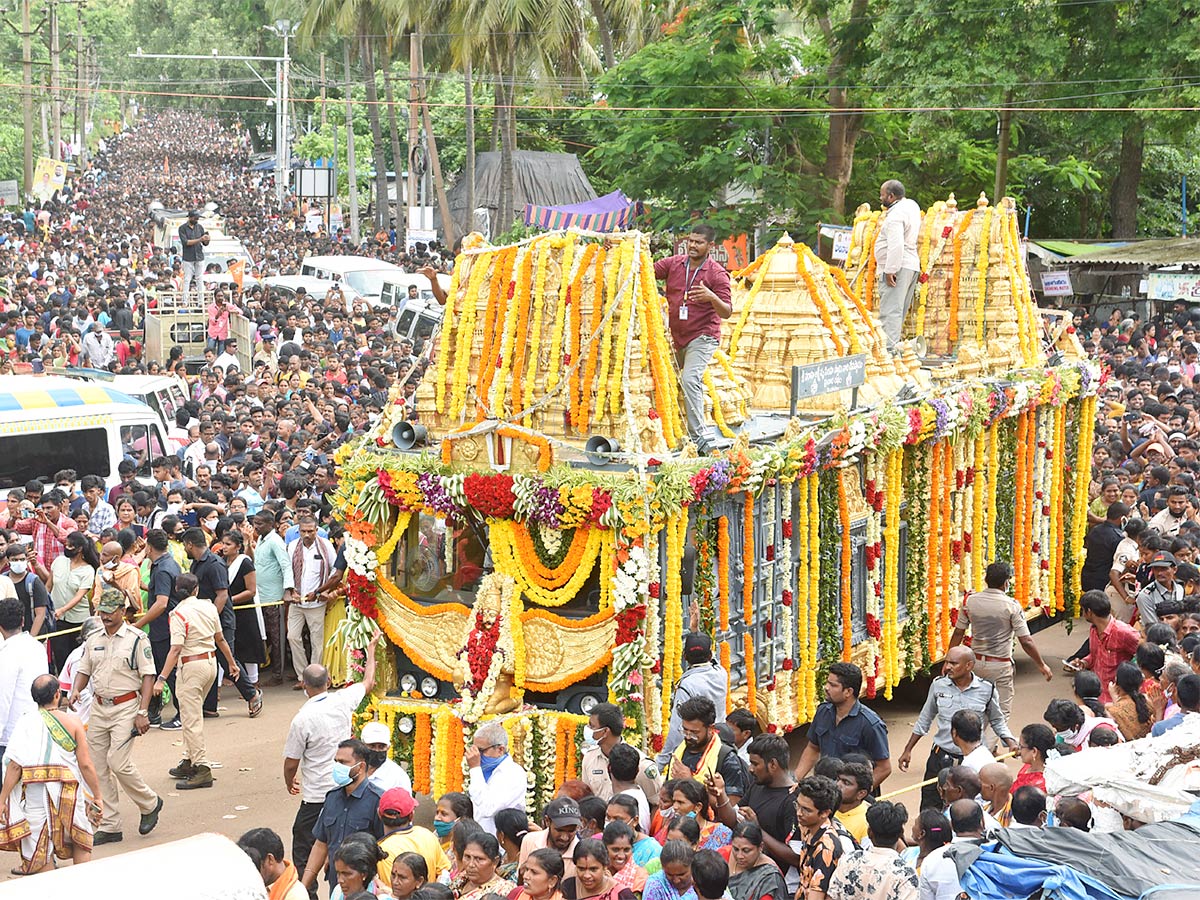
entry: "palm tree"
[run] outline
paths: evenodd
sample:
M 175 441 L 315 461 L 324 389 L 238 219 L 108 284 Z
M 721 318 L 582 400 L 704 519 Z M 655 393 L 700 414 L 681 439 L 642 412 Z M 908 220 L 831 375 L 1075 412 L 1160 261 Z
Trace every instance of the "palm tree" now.
M 386 163 L 376 81 L 372 35 L 384 33 L 387 16 L 381 0 L 311 0 L 306 5 L 297 33 L 302 45 L 311 47 L 320 37 L 333 33 L 339 34 L 351 42 L 363 67 L 368 119 L 372 137 L 372 153 L 375 170 L 376 201 L 374 205 L 376 228 L 386 227 L 388 210 Z

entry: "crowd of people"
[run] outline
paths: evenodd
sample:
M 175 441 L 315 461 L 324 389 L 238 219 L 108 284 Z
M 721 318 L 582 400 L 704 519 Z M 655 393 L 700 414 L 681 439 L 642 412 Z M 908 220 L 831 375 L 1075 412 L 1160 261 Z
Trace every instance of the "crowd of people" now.
M 1001 560 L 987 567 L 986 588 L 967 597 L 942 668 L 895 767 L 907 772 L 919 742 L 930 738 L 918 810 L 879 795 L 894 766 L 885 721 L 859 699 L 864 673 L 848 662 L 828 665 L 824 696 L 795 761 L 786 740 L 742 708 L 726 713 L 728 677 L 695 625 L 682 640 L 687 669 L 676 689 L 666 745 L 655 760 L 623 740 L 625 717 L 609 703 L 591 710 L 579 771 L 532 820 L 526 810 L 527 773 L 510 756 L 505 728 L 484 723 L 466 748 L 466 790 L 432 798 L 433 828 L 417 826 L 419 803 L 407 772 L 389 757 L 393 735 L 378 721 L 351 735 L 352 716 L 375 684 L 376 644 L 368 646 L 362 682 L 335 690 L 323 660 L 325 608 L 338 600 L 346 565 L 328 497 L 337 487 L 331 452 L 373 422 L 398 382 L 409 399 L 428 360 L 388 332 L 385 314 L 331 297 L 288 300 L 261 286 L 225 285 L 211 296 L 206 365 L 189 374 L 181 356 L 152 361 L 133 334 L 162 291 L 182 288 L 186 262 L 146 238 L 151 202 L 187 209 L 219 198 L 227 227 L 258 260 L 259 274 L 292 273 L 309 253 L 365 252 L 434 275 L 448 260 L 408 257 L 385 230 L 352 248 L 343 232 L 305 231 L 305 208 L 291 197 L 282 205 L 249 165 L 249 139 L 196 114 L 172 110 L 109 140 L 92 166 L 43 207 L 0 218 L 0 286 L 7 369 L 85 363 L 124 372 L 168 372 L 186 381 L 190 393 L 169 434 L 172 452 L 152 461 L 153 486 L 142 485 L 128 461 L 111 490 L 93 473 L 65 470 L 10 490 L 0 514 L 0 680 L 0 752 L 7 762 L 0 794 L 0 845 L 21 852 L 17 874 L 32 874 L 124 838 L 120 792 L 138 806 L 140 835 L 154 831 L 164 804 L 133 763 L 134 737 L 154 727 L 181 731 L 185 755 L 170 772 L 181 791 L 213 786 L 203 733 L 223 685 L 244 699 L 248 718 L 260 716 L 267 681 L 290 682 L 305 698 L 284 741 L 283 780 L 299 804 L 289 839 L 260 827 L 240 838 L 273 900 L 314 899 L 323 881 L 333 898 L 391 897 L 397 900 L 944 900 L 961 890 L 952 844 L 981 844 L 995 828 L 1135 829 L 1141 825 L 1082 795 L 1048 796 L 1044 770 L 1050 759 L 1170 730 L 1200 709 L 1200 381 L 1195 316 L 1185 304 L 1146 326 L 1117 312 L 1106 323 L 1079 322 L 1093 352 L 1111 366 L 1097 436 L 1081 604 L 1089 635 L 1066 665 L 1072 688 L 1034 720 L 1014 721 L 1014 648 L 1018 645 L 1048 680 L 1054 678 L 1008 589 L 1013 569 Z M 254 364 L 243 373 L 227 325 L 235 310 L 255 323 Z M 721 295 L 701 297 L 721 317 Z

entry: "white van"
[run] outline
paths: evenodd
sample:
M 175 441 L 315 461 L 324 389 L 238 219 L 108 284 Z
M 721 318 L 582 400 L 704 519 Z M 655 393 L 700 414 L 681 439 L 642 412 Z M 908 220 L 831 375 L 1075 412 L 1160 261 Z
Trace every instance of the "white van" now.
M 160 416 L 166 429 L 173 427 L 176 411 L 185 405 L 187 398 L 186 390 L 181 380 L 169 375 L 118 375 L 113 376 L 111 385 L 118 390 L 146 404 Z
M 93 474 L 101 476 L 110 488 L 120 482 L 118 466 L 124 458 L 135 461 L 139 478 L 151 481 L 151 459 L 165 454 L 166 435 L 157 413 L 145 404 L 111 386 L 62 377 L 17 375 L 0 377 L 0 488 L 21 487 L 34 477 L 49 482 L 59 469 L 74 468 L 80 475 Z
M 339 282 L 348 303 L 361 298 L 373 306 L 380 306 L 383 286 L 387 280 L 406 275 L 402 267 L 369 257 L 346 255 L 332 256 L 310 256 L 303 261 L 299 274 Z
M 382 305 L 394 310 L 399 309 L 409 298 L 409 288 L 415 286 L 417 290 L 417 299 L 430 304 L 438 304 L 427 276 L 413 273 L 405 273 L 396 277 L 390 277 L 385 281 L 381 293 L 380 301 Z M 448 294 L 451 283 L 450 277 L 440 273 L 437 276 L 440 287 Z
M 322 302 L 330 288 L 340 286 L 335 281 L 304 275 L 276 275 L 263 278 L 263 284 L 271 288 L 272 293 L 290 302 L 297 297 L 297 289 L 303 287 L 308 296 Z

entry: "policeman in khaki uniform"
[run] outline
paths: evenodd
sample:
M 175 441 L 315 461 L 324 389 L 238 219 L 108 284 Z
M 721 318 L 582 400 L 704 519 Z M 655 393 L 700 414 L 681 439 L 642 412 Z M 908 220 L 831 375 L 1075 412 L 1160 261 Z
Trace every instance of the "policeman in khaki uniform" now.
M 188 573 L 179 576 L 176 582 L 177 593 L 182 598 L 170 615 L 169 621 L 171 646 L 161 672 L 152 689 L 158 695 L 177 664 L 180 668 L 176 680 L 176 697 L 179 705 L 185 756 L 168 774 L 181 780 L 176 783 L 177 789 L 186 790 L 211 787 L 214 781 L 207 759 L 203 730 L 203 703 L 217 676 L 216 651 L 219 647 L 226 661 L 230 679 L 237 681 L 239 669 L 222 631 L 218 613 L 214 602 L 197 598 L 198 581 L 195 575 Z
M 133 739 L 149 730 L 148 709 L 154 685 L 155 668 L 148 636 L 125 622 L 126 596 L 120 589 L 108 587 L 103 590 L 97 608 L 104 628 L 87 638 L 67 703 L 73 707 L 82 691 L 90 685 L 93 694 L 87 738 L 103 793 L 103 818 L 94 837 L 95 845 L 122 841 L 118 782 L 140 810 L 139 834 L 147 835 L 157 824 L 163 801 L 147 785 L 132 761 Z
M 608 755 L 614 745 L 622 742 L 621 737 L 625 723 L 623 713 L 615 704 L 599 703 L 590 712 L 588 729 L 595 743 L 581 755 L 580 778 L 597 796 L 606 801 L 612 798 L 613 792 L 609 770 Z M 641 757 L 636 782 L 646 796 L 651 812 L 658 805 L 659 791 L 659 771 L 656 764 L 638 751 Z

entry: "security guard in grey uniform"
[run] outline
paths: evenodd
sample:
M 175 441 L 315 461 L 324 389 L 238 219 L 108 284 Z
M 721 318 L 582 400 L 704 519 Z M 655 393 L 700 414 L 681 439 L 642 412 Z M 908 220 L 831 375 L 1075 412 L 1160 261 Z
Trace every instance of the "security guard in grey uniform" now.
M 87 735 L 88 743 L 103 793 L 103 818 L 94 836 L 95 846 L 123 840 L 117 783 L 133 799 L 141 814 L 138 833 L 149 834 L 157 824 L 163 801 L 148 786 L 134 765 L 132 755 L 133 739 L 149 730 L 148 709 L 157 673 L 148 636 L 125 622 L 126 598 L 121 590 L 109 586 L 103 590 L 97 609 L 104 628 L 88 638 L 68 699 L 68 705 L 73 705 L 86 686 L 92 686 L 93 698 Z

